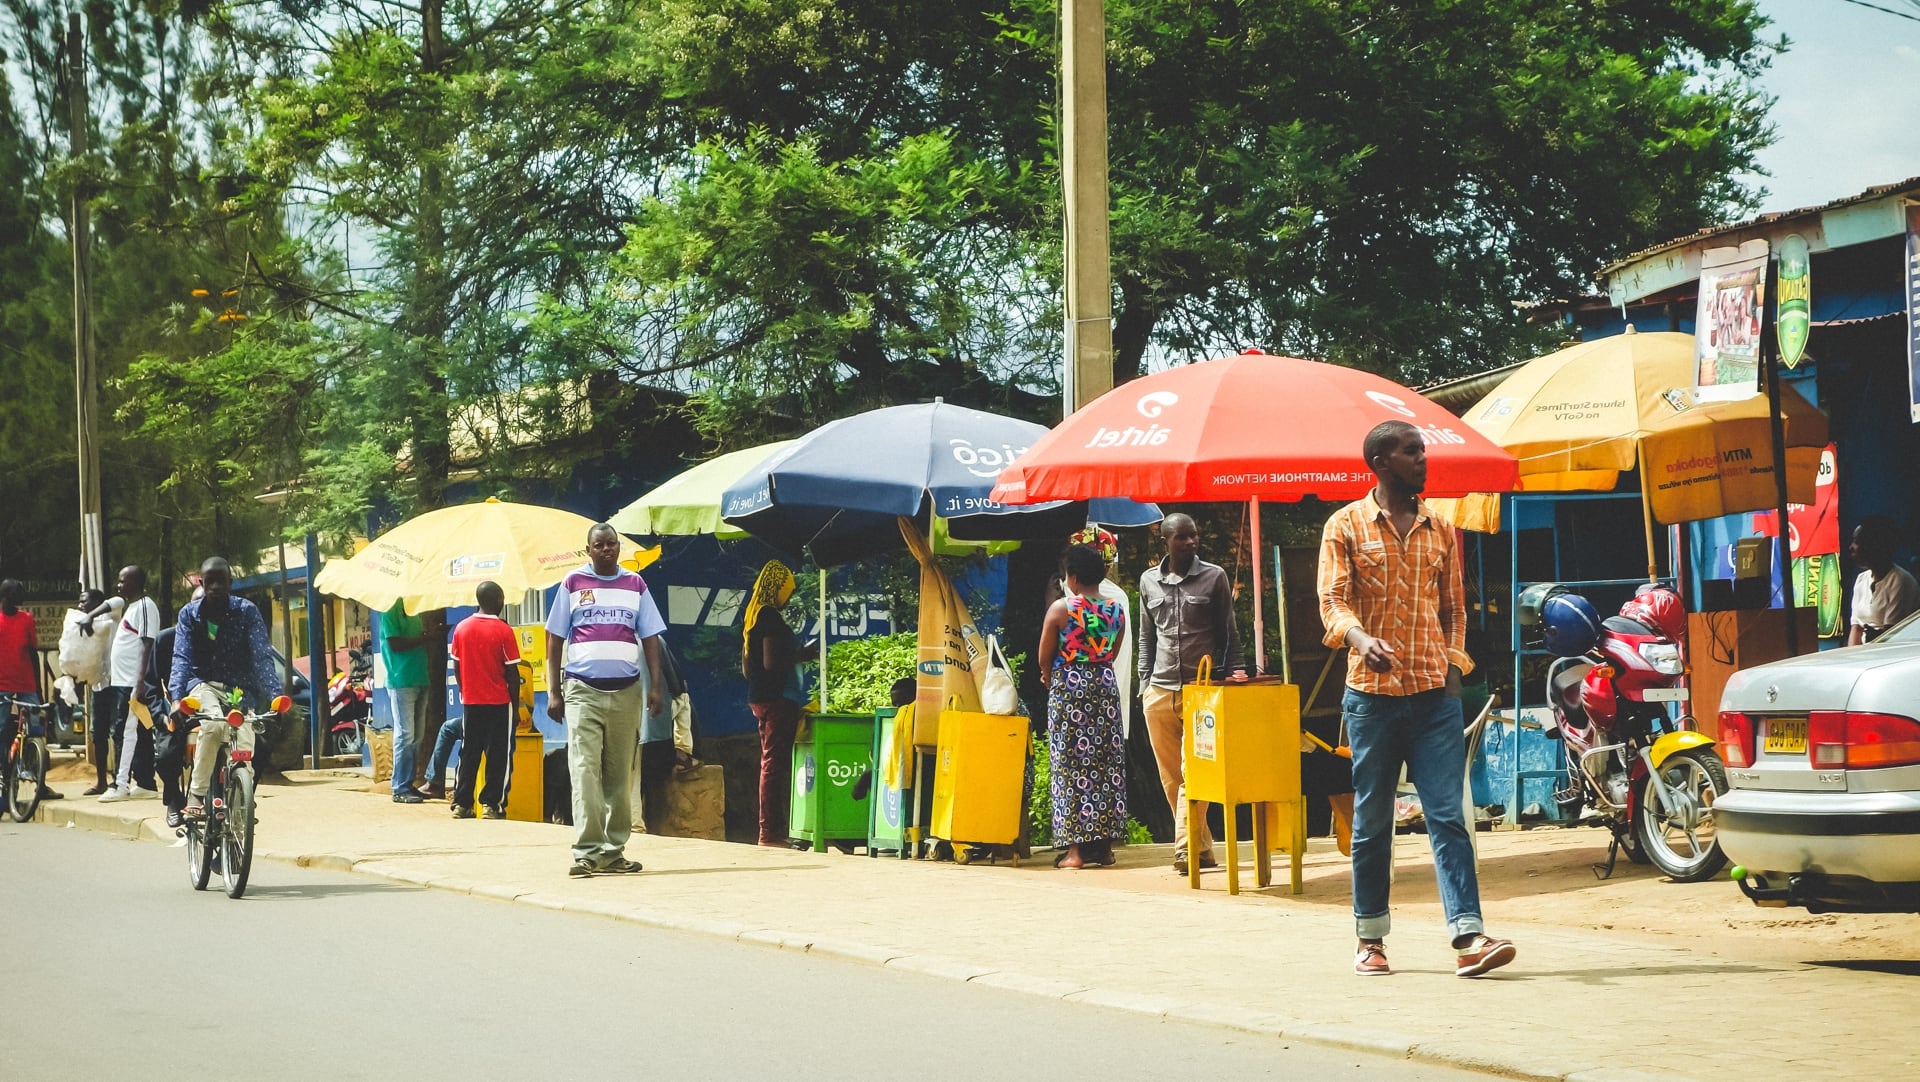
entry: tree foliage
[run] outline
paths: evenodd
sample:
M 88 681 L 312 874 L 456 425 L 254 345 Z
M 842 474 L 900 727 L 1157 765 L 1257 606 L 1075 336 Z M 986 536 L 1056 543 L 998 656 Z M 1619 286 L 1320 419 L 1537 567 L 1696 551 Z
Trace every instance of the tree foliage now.
M 1056 0 L 978 0 L 912 5 L 876 0 L 351 0 L 347 3 L 120 0 L 86 3 L 98 151 L 66 161 L 58 48 L 64 7 L 9 0 L 0 37 L 28 98 L 0 111 L 0 225 L 19 236 L 0 264 L 0 318 L 16 328 L 34 416 L 0 426 L 0 443 L 55 491 L 63 384 L 63 193 L 83 183 L 99 217 L 100 348 L 126 432 L 112 436 L 108 496 L 130 546 L 164 513 L 232 552 L 268 525 L 343 533 L 441 502 L 456 475 L 498 492 L 629 439 L 614 421 L 640 389 L 678 391 L 715 447 L 742 446 L 864 407 L 937 395 L 1043 420 L 1052 418 L 1061 329 Z M 1584 292 L 1591 269 L 1616 253 L 1708 225 L 1753 204 L 1737 182 L 1770 136 L 1755 79 L 1774 51 L 1751 0 L 1485 0 L 1109 0 L 1107 31 L 1116 377 L 1253 344 L 1421 379 L 1516 360 L 1543 345 L 1513 302 Z M 279 520 L 252 496 L 292 481 L 297 495 Z

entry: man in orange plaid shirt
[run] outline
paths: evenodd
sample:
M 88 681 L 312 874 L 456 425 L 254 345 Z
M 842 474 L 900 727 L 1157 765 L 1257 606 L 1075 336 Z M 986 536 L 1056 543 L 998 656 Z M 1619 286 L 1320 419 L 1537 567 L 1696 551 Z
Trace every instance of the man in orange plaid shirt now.
M 1514 944 L 1484 934 L 1474 852 L 1463 808 L 1465 749 L 1459 680 L 1473 666 L 1464 649 L 1464 603 L 1455 530 L 1433 516 L 1420 499 L 1428 475 L 1424 441 L 1414 425 L 1390 420 L 1369 431 L 1362 451 L 1378 482 L 1370 494 L 1336 512 L 1325 526 L 1318 570 L 1318 589 L 1327 645 L 1351 650 L 1343 709 L 1353 760 L 1355 799 L 1351 849 L 1354 910 L 1359 941 L 1354 970 L 1361 976 L 1390 974 L 1383 943 L 1390 926 L 1389 894 L 1392 868 L 1395 789 L 1404 764 L 1420 797 L 1459 977 L 1477 977 L 1513 960 Z

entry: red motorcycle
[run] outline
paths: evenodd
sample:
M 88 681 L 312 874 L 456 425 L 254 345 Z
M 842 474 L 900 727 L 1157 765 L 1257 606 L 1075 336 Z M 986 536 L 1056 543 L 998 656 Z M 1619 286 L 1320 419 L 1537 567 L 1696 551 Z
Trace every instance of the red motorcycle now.
M 1587 599 L 1551 583 L 1532 586 L 1522 595 L 1518 615 L 1521 625 L 1537 629 L 1541 644 L 1559 657 L 1549 665 L 1546 682 L 1556 736 L 1565 748 L 1568 779 L 1555 797 L 1565 818 L 1578 821 L 1585 807 L 1612 833 L 1607 862 L 1594 868 L 1599 879 L 1611 876 L 1621 850 L 1635 863 L 1650 863 L 1677 882 L 1699 882 L 1713 877 L 1727 862 L 1714 833 L 1713 804 L 1729 785 L 1713 739 L 1697 731 L 1692 716 L 1671 717 L 1668 704 L 1686 701 L 1685 609 L 1677 593 L 1661 585 L 1645 585 L 1614 615 L 1601 620 Z
M 370 714 L 372 661 L 369 652 L 349 648 L 350 665 L 334 673 L 328 684 L 329 735 L 326 742 L 327 754 L 337 756 L 357 756 L 362 752 L 362 725 Z

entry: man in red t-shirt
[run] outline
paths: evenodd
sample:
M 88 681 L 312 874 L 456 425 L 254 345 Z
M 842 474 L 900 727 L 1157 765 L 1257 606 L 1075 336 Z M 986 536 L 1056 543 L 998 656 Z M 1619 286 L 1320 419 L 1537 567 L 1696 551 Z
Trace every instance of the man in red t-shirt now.
M 29 701 L 38 702 L 40 689 L 38 676 L 37 629 L 33 615 L 22 607 L 25 597 L 24 585 L 17 579 L 0 580 L 0 696 L 20 695 L 30 697 Z
M 451 647 L 464 713 L 462 746 L 452 806 L 454 818 L 474 818 L 475 785 L 483 761 L 487 775 L 478 795 L 486 819 L 503 819 L 511 761 L 512 719 L 511 705 L 517 695 L 519 654 L 517 636 L 499 615 L 504 605 L 503 590 L 489 580 L 476 587 L 476 598 L 480 611 L 460 622 L 453 631 Z
M 4 758 L 13 741 L 14 733 L 13 700 L 34 704 L 41 704 L 39 676 L 38 640 L 36 623 L 31 613 L 24 609 L 25 587 L 18 579 L 0 580 L 0 758 Z M 62 795 L 48 788 L 43 778 L 41 782 L 41 799 L 57 799 Z M 44 723 L 34 720 L 36 731 Z

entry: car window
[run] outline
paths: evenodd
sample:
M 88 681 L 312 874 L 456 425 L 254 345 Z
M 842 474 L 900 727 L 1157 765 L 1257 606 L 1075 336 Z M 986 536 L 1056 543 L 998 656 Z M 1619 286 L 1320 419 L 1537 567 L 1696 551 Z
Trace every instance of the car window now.
M 1880 636 L 1875 642 L 1920 642 L 1920 611 L 1916 611 Z

